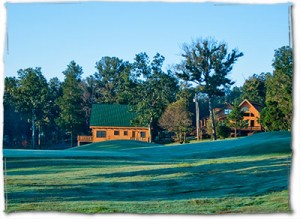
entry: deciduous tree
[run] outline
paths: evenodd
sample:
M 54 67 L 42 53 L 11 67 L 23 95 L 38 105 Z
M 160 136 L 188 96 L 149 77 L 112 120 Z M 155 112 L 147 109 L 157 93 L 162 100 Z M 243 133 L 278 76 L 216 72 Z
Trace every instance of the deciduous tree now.
M 242 100 L 242 88 L 240 87 L 234 86 L 226 95 L 226 102 L 229 103 L 234 103 L 236 101 L 241 102 Z
M 17 112 L 16 107 L 17 104 L 14 96 L 17 89 L 18 80 L 14 77 L 6 77 L 4 81 L 4 89 L 3 104 L 4 112 L 3 135 L 3 146 L 6 147 L 16 146 L 20 146 L 23 141 L 23 146 L 25 147 L 27 146 L 26 142 L 28 141 L 27 137 L 27 133 L 30 128 L 27 121 L 28 120 L 27 116 Z
M 266 131 L 273 131 L 286 130 L 289 128 L 289 124 L 287 122 L 284 118 L 285 116 L 278 106 L 278 102 L 272 101 L 268 101 L 266 107 L 264 107 L 260 114 L 260 119 L 259 121 Z
M 18 72 L 18 83 L 14 93 L 14 100 L 16 108 L 19 112 L 27 116 L 30 121 L 31 121 L 32 125 L 32 147 L 35 148 L 36 142 L 36 124 L 39 128 L 39 134 L 40 132 L 40 128 L 44 121 L 47 115 L 47 108 L 49 100 L 49 89 L 47 81 L 43 75 L 42 76 L 41 68 L 28 68 L 26 69 L 20 69 Z
M 162 115 L 159 120 L 159 125 L 163 128 L 171 132 L 172 132 L 176 133 L 177 138 L 181 143 L 182 141 L 186 142 L 186 135 L 188 131 L 190 131 L 192 123 L 191 117 L 191 113 L 188 111 L 186 103 L 184 99 L 181 99 L 169 105 L 166 109 Z
M 266 83 L 267 87 L 267 104 L 272 102 L 276 102 L 278 108 L 284 115 L 281 121 L 288 125 L 283 129 L 290 129 L 292 122 L 292 115 L 293 107 L 292 103 L 293 81 L 293 57 L 292 50 L 289 46 L 285 46 L 275 50 L 274 60 L 272 65 L 274 68 L 273 75 L 269 77 Z M 269 104 L 270 107 L 273 104 Z
M 244 83 L 242 89 L 242 99 L 247 99 L 251 101 L 256 102 L 262 105 L 263 106 L 265 105 L 266 93 L 266 79 L 271 75 L 268 73 L 262 73 L 258 75 L 256 74 L 255 74 L 248 78 Z
M 241 53 L 236 49 L 229 52 L 225 43 L 220 43 L 212 39 L 195 40 L 190 44 L 184 44 L 182 53 L 183 61 L 178 67 L 177 76 L 184 80 L 194 82 L 198 85 L 203 93 L 207 94 L 209 101 L 209 109 L 212 122 L 214 139 L 216 139 L 216 134 L 215 123 L 213 115 L 212 101 L 215 96 L 223 96 L 225 87 L 234 83 L 228 78 L 228 75 L 232 69 L 234 64 L 239 57 L 243 56 L 243 53 Z
M 150 137 L 150 141 L 152 141 L 152 129 L 154 125 L 160 117 L 165 109 L 167 105 L 175 100 L 176 93 L 178 89 L 177 85 L 177 81 L 175 77 L 169 72 L 165 73 L 162 68 L 164 57 L 159 54 L 155 55 L 151 63 L 146 53 L 141 53 L 136 55 L 135 61 L 133 64 L 134 67 L 133 70 L 134 71 L 136 87 L 132 90 L 132 94 L 134 98 L 132 98 L 131 106 L 132 110 L 136 112 L 138 116 L 133 122 L 139 124 L 145 124 L 149 125 Z

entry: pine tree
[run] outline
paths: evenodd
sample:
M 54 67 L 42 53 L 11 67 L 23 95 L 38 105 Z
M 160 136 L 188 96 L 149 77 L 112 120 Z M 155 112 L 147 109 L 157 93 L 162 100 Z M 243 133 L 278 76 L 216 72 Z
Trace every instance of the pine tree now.
M 237 137 L 237 130 L 242 128 L 246 126 L 246 122 L 243 119 L 243 110 L 242 112 L 237 101 L 236 100 L 233 106 L 232 110 L 228 116 L 228 122 L 229 126 L 233 127 L 235 132 L 235 137 Z
M 62 85 L 62 93 L 63 93 L 61 97 L 57 99 L 57 103 L 60 109 L 59 118 L 56 120 L 59 126 L 64 129 L 70 134 L 71 146 L 74 146 L 73 142 L 84 126 L 84 122 L 83 100 L 82 101 L 83 92 L 80 85 L 82 72 L 82 68 L 73 61 L 71 61 L 67 68 L 63 73 L 65 75 L 65 79 Z

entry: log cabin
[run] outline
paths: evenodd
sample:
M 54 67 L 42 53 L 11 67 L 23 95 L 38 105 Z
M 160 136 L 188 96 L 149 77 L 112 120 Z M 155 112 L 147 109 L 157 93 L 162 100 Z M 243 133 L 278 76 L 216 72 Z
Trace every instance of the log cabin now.
M 92 136 L 78 136 L 78 146 L 82 143 L 91 143 L 104 141 L 109 140 L 136 140 L 140 141 L 149 142 L 150 135 L 149 132 L 149 127 L 145 126 L 137 126 L 132 123 L 132 120 L 136 117 L 135 113 L 130 111 L 128 105 L 116 104 L 93 104 L 91 113 L 90 122 L 90 127 L 92 132 Z
M 243 120 L 246 121 L 247 126 L 246 127 L 241 129 L 240 131 L 242 135 L 248 135 L 256 131 L 263 131 L 263 127 L 259 124 L 260 114 L 262 107 L 260 104 L 244 99 L 239 105 L 240 108 L 243 113 Z M 223 121 L 227 119 L 227 117 L 230 113 L 233 107 L 233 105 L 229 103 L 227 103 L 221 108 L 216 108 L 214 109 L 215 113 L 215 117 L 217 121 Z
M 231 111 L 232 111 L 233 105 L 229 103 L 226 103 L 223 107 L 219 108 L 215 108 L 214 110 L 215 116 L 217 120 L 217 121 L 221 121 L 226 120 Z
M 262 131 L 263 129 L 259 122 L 260 117 L 260 113 L 262 109 L 262 107 L 260 104 L 253 102 L 251 102 L 246 99 L 242 101 L 239 106 L 241 110 L 242 112 L 243 110 L 243 120 L 246 121 L 248 126 L 242 129 L 242 131 L 250 132 L 251 133 L 255 131 Z

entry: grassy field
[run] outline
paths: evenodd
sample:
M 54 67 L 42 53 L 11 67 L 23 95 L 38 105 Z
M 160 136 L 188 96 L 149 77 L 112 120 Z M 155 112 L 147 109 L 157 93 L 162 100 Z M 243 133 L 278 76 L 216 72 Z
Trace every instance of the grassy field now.
M 7 168 L 5 180 L 5 189 L 7 193 L 7 207 L 6 212 L 27 211 L 53 211 L 91 213 L 110 213 L 114 212 L 139 213 L 166 213 L 199 214 L 254 213 L 273 213 L 277 212 L 286 213 L 290 212 L 288 191 L 291 156 L 291 136 L 289 132 L 259 133 L 249 137 L 231 140 L 167 146 L 130 141 L 110 141 L 91 144 L 67 150 L 58 151 L 4 150 L 4 156 Z

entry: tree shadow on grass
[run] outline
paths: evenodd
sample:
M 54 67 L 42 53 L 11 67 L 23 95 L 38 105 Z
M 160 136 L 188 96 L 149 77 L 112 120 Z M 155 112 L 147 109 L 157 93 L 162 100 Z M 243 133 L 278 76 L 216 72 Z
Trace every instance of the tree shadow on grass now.
M 117 160 L 108 158 L 102 159 L 67 159 L 32 159 L 28 160 L 23 158 L 21 159 L 7 159 L 6 167 L 8 176 L 15 176 L 20 175 L 20 176 L 44 174 L 53 174 L 61 172 L 68 172 L 77 171 L 82 169 L 97 168 L 95 169 L 104 168 L 134 166 L 141 166 L 164 165 L 169 165 L 169 162 L 138 161 L 122 160 L 123 159 Z
M 285 158 L 276 158 L 260 160 L 229 163 L 218 163 L 181 166 L 170 168 L 165 168 L 124 172 L 120 171 L 115 173 L 87 175 L 80 176 L 87 181 L 84 183 L 76 183 L 77 176 L 72 178 L 72 173 L 65 173 L 70 179 L 67 183 L 59 184 L 59 179 L 57 186 L 47 182 L 47 178 L 42 178 L 38 179 L 39 174 L 47 174 L 47 172 L 36 173 L 36 177 L 37 181 L 32 180 L 29 184 L 23 183 L 19 186 L 19 190 L 10 190 L 8 185 L 8 202 L 15 203 L 29 202 L 34 203 L 52 201 L 136 201 L 173 200 L 179 200 L 209 198 L 236 197 L 255 196 L 278 191 L 287 190 L 289 182 L 289 166 L 290 161 Z

